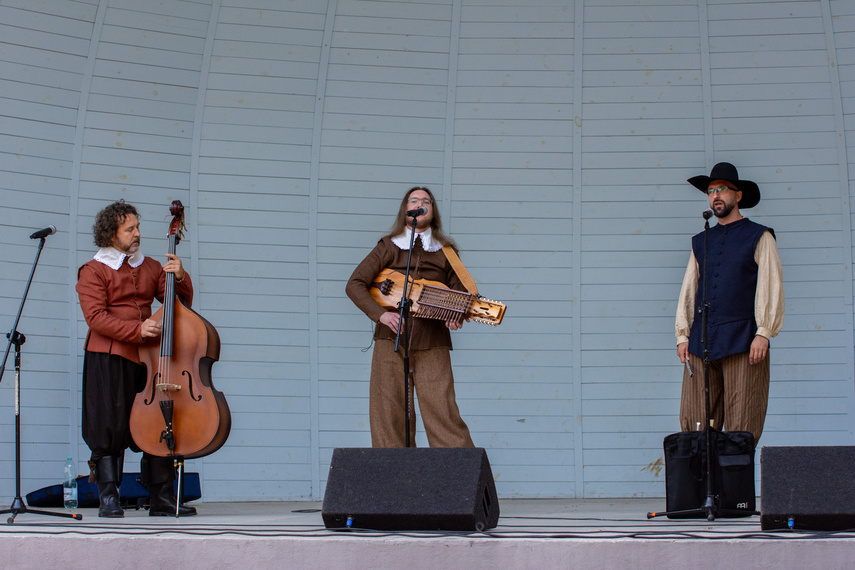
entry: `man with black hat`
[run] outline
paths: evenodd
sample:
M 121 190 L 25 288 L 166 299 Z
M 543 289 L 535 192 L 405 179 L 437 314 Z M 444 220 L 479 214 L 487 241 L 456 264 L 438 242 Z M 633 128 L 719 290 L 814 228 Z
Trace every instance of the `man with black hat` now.
M 749 180 L 740 180 L 735 165 L 725 162 L 714 165 L 710 175 L 692 177 L 688 182 L 708 195 L 710 208 L 718 223 L 709 230 L 706 252 L 707 268 L 704 272 L 705 257 L 704 231 L 692 238 L 692 251 L 681 288 L 676 319 L 677 354 L 684 366 L 680 419 L 682 432 L 702 429 L 707 425 L 705 393 L 701 310 L 705 272 L 708 313 L 707 345 L 710 361 L 710 417 L 713 427 L 720 430 L 752 432 L 756 445 L 762 433 L 767 407 L 769 384 L 769 339 L 777 335 L 782 327 L 784 315 L 784 298 L 781 266 L 773 230 L 745 218 L 739 211 L 757 206 L 761 198 L 757 184 Z

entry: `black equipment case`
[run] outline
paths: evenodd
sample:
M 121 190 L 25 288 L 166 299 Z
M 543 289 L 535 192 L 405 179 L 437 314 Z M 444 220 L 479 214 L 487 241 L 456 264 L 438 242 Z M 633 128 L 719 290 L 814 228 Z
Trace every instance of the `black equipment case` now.
M 120 502 L 123 507 L 138 507 L 148 502 L 148 491 L 137 482 L 141 474 L 125 472 L 123 476 L 120 488 Z M 26 494 L 27 505 L 31 507 L 63 507 L 63 484 L 55 484 Z M 88 482 L 88 476 L 77 476 L 78 490 L 78 508 L 84 508 L 99 507 L 99 498 L 97 484 Z M 201 498 L 201 487 L 198 473 L 185 473 L 183 496 L 184 502 L 196 500 Z M 177 493 L 177 478 L 174 483 Z
M 711 434 L 713 467 L 711 471 L 715 495 L 716 517 L 740 517 L 754 515 L 756 506 L 754 472 L 754 439 L 752 434 L 746 431 L 724 432 L 710 428 Z M 703 509 L 707 498 L 706 431 L 693 431 L 675 433 L 667 436 L 663 441 L 666 473 L 666 508 L 668 518 L 707 518 Z M 690 511 L 685 514 L 678 511 Z

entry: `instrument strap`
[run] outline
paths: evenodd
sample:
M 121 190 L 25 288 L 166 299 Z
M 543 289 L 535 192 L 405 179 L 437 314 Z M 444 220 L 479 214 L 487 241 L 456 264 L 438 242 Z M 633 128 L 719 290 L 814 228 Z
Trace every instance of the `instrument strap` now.
M 458 277 L 467 290 L 468 291 L 478 297 L 480 296 L 477 290 L 477 287 L 473 279 L 462 263 L 457 254 L 452 247 L 448 245 L 443 245 L 442 250 Z

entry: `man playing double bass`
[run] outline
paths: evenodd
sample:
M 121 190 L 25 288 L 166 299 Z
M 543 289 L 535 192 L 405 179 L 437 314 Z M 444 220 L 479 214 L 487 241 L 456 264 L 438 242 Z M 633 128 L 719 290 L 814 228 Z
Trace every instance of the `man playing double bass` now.
M 146 339 L 161 336 L 161 324 L 151 319 L 153 298 L 163 301 L 167 273 L 175 274 L 176 290 L 190 305 L 193 293 L 191 281 L 178 256 L 167 254 L 169 260 L 164 266 L 140 252 L 139 216 L 135 207 L 121 200 L 106 207 L 97 214 L 93 228 L 95 246 L 100 248 L 93 258 L 79 269 L 76 289 L 89 331 L 86 337 L 82 381 L 82 435 L 91 451 L 90 468 L 99 488 L 99 517 L 123 517 L 118 490 L 121 482 L 124 450 L 129 447 L 138 452 L 129 430 L 129 419 L 135 396 L 146 385 L 146 367 L 139 361 L 138 348 Z M 141 461 L 141 483 L 150 493 L 150 516 L 174 516 L 176 512 L 173 458 L 144 454 Z M 186 516 L 197 514 L 195 508 L 181 505 L 179 514 Z

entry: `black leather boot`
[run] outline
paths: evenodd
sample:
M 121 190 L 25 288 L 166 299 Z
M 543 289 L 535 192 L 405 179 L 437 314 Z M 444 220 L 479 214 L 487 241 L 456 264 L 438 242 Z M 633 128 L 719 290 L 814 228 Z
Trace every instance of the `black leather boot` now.
M 176 516 L 176 501 L 173 481 L 156 484 L 151 485 L 149 489 L 150 507 L 149 516 Z M 197 514 L 196 508 L 185 505 L 181 505 L 178 510 L 178 516 L 192 516 Z
M 119 478 L 117 474 L 117 457 L 113 456 L 106 456 L 99 459 L 96 464 L 96 476 L 99 493 L 99 517 L 116 518 L 120 518 L 124 516 L 124 512 L 119 502 L 119 497 L 118 484 Z
M 175 472 L 173 459 L 161 457 L 151 456 L 144 454 L 142 462 L 143 473 L 147 473 L 146 487 L 149 493 L 150 505 L 149 516 L 176 516 L 176 499 L 174 489 Z M 177 512 L 178 516 L 191 516 L 197 514 L 196 508 L 185 505 L 181 505 Z

